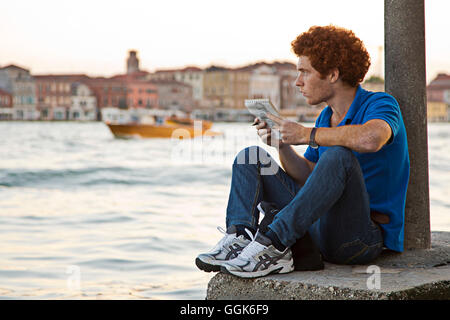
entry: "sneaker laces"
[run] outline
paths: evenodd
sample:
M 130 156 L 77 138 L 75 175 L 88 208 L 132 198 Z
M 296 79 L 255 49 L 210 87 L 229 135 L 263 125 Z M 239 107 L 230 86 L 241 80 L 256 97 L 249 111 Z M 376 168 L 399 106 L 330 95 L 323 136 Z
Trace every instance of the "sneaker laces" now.
M 222 227 L 218 226 L 217 227 L 218 231 L 225 235 L 217 244 L 213 249 L 214 250 L 224 247 L 228 246 L 235 238 L 235 235 L 233 234 L 228 234 Z
M 254 255 L 258 253 L 265 248 L 266 248 L 266 246 L 256 241 L 256 233 L 254 236 L 251 231 L 246 228 L 245 229 L 246 233 L 250 236 L 251 241 L 242 251 L 239 255 L 238 258 L 240 258 L 246 260 L 253 257 Z

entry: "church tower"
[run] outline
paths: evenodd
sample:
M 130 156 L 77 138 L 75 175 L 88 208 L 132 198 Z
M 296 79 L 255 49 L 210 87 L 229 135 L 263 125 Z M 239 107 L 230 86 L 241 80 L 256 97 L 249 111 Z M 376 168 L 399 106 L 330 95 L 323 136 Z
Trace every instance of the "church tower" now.
M 137 57 L 137 51 L 133 50 L 130 50 L 129 52 L 129 56 L 127 60 L 127 74 L 131 74 L 135 72 L 139 71 L 139 61 Z

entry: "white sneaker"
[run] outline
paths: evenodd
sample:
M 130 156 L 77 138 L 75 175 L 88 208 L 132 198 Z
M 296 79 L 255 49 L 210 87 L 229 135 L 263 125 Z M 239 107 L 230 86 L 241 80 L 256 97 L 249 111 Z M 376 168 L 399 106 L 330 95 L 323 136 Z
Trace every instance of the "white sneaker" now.
M 243 235 L 237 236 L 236 230 L 236 226 L 231 226 L 226 232 L 220 227 L 216 228 L 225 235 L 216 245 L 215 247 L 208 252 L 198 255 L 195 261 L 198 268 L 204 271 L 209 272 L 213 271 L 215 272 L 220 271 L 220 267 L 227 261 L 231 259 L 236 258 L 242 251 L 251 241 L 244 237 Z
M 294 271 L 294 267 L 291 249 L 288 247 L 282 252 L 278 250 L 272 245 L 271 240 L 259 232 L 254 237 L 248 230 L 248 232 L 252 239 L 251 243 L 247 245 L 237 257 L 226 262 L 222 266 L 220 270 L 224 273 L 232 274 L 233 275 L 244 278 L 253 278 L 265 276 L 272 273 L 286 273 Z

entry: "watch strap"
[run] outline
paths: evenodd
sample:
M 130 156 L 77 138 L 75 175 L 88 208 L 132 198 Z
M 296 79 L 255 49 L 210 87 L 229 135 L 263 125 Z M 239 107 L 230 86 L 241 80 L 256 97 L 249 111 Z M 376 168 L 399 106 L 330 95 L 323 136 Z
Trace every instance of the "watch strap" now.
M 310 136 L 309 146 L 311 146 L 313 148 L 317 148 L 318 146 L 318 145 L 315 141 L 315 137 L 317 129 L 315 126 L 314 128 L 312 128 Z

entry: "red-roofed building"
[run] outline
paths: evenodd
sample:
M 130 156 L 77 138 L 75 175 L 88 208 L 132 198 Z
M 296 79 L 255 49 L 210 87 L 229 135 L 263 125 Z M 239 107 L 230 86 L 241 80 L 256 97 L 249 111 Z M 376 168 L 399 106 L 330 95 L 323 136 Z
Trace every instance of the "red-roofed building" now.
M 158 107 L 162 109 L 171 110 L 178 110 L 190 112 L 193 108 L 194 103 L 192 97 L 192 87 L 187 84 L 172 80 L 153 80 L 148 82 L 152 84 L 157 88 L 158 96 Z
M 432 122 L 434 121 L 441 122 L 445 122 L 450 120 L 450 75 L 448 74 L 441 73 L 434 79 L 430 83 L 427 87 L 427 115 L 428 121 Z
M 0 89 L 0 120 L 13 120 L 12 100 L 12 96 L 10 93 Z
M 11 94 L 12 98 L 13 116 L 13 120 L 36 120 L 39 115 L 36 109 L 35 86 L 35 81 L 29 70 L 13 64 L 0 68 L 0 88 Z
M 9 92 L 3 91 L 5 90 L 0 89 L 0 108 L 12 108 L 13 104 L 12 103 L 12 96 Z
M 441 73 L 434 79 L 430 83 L 427 87 L 427 100 L 435 102 L 444 102 L 450 105 L 450 75 L 448 74 Z
M 93 78 L 85 81 L 93 91 L 95 96 L 97 97 L 97 105 L 99 109 L 106 108 L 119 108 L 123 109 L 132 108 L 158 108 L 158 90 L 156 85 L 149 81 L 145 80 L 140 80 L 140 77 L 135 77 L 128 75 L 117 75 L 111 78 Z
M 119 79 L 107 78 L 100 77 L 98 78 L 91 78 L 85 81 L 85 82 L 92 90 L 97 99 L 97 105 L 99 109 L 107 107 L 127 108 L 127 81 L 123 79 Z
M 142 80 L 131 80 L 127 82 L 127 106 L 130 108 L 144 108 L 151 109 L 158 108 L 159 104 L 158 101 L 158 92 L 157 85 L 148 81 Z
M 194 66 L 190 66 L 180 69 L 174 69 L 158 70 L 154 73 L 146 75 L 146 79 L 154 81 L 175 81 L 189 85 L 192 87 L 192 96 L 191 100 L 192 106 L 190 107 L 197 107 L 200 105 L 203 98 L 203 76 L 204 74 L 202 69 Z
M 74 84 L 88 79 L 88 76 L 81 74 L 64 74 L 58 75 L 49 74 L 45 75 L 34 75 L 36 88 L 37 107 L 40 112 L 40 120 L 67 120 L 70 118 L 69 111 L 72 105 L 72 88 Z

